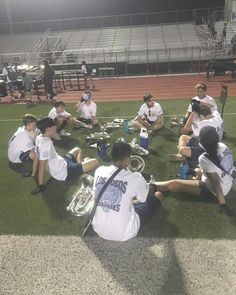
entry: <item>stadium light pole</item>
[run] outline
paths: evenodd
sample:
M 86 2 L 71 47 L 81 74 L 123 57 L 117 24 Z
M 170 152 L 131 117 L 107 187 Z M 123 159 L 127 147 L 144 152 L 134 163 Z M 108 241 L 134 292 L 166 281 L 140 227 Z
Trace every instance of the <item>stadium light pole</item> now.
M 5 5 L 7 17 L 7 21 L 9 26 L 9 33 L 12 34 L 13 34 L 13 27 L 12 22 L 13 24 L 12 18 L 11 11 L 10 7 L 9 2 L 8 0 L 3 0 Z

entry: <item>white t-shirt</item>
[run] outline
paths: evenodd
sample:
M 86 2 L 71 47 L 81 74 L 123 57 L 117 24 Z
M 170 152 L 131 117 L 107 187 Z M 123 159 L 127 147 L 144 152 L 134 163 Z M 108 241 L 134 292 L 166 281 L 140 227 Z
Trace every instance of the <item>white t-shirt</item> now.
M 8 83 L 13 81 L 9 78 L 8 74 L 9 75 L 8 69 L 5 67 L 3 67 L 2 72 L 2 73 L 6 78 L 7 76 L 7 81 Z M 10 70 L 15 72 L 15 70 L 11 68 L 12 69 Z
M 21 127 L 18 128 L 18 129 L 10 139 L 8 145 L 8 158 L 10 162 L 15 163 L 20 163 L 22 162 L 19 157 L 21 154 L 22 153 L 26 152 L 34 148 L 34 139 L 32 133 L 34 132 L 30 132 L 25 129 L 25 126 Z
M 122 169 L 105 190 L 100 200 L 94 217 L 92 223 L 94 229 L 101 238 L 109 240 L 120 241 L 126 241 L 136 236 L 140 227 L 140 220 L 138 215 L 135 211 L 132 201 L 135 196 L 142 202 L 146 200 L 148 192 L 148 187 L 147 183 L 140 173 Z M 97 196 L 104 184 L 117 169 L 114 165 L 109 166 L 101 166 L 95 171 L 94 182 L 95 197 Z
M 155 102 L 153 107 L 149 108 L 148 107 L 146 103 L 142 104 L 138 112 L 138 115 L 146 118 L 150 121 L 153 122 L 157 120 L 159 116 L 161 116 L 163 113 L 162 109 L 159 103 Z
M 36 150 L 38 157 L 39 160 L 47 160 L 46 167 L 46 168 L 52 177 L 60 181 L 64 181 L 66 178 L 68 173 L 67 170 L 67 164 L 65 160 L 59 155 L 57 153 L 54 146 L 52 141 L 50 138 L 40 135 L 36 137 Z
M 87 103 L 86 102 L 82 102 L 79 109 L 81 113 L 81 117 L 85 119 L 91 119 L 92 117 L 96 117 L 97 106 L 96 105 L 92 100 L 90 105 L 85 104 Z
M 230 190 L 232 186 L 232 182 L 233 180 L 231 176 L 225 172 L 223 171 L 218 167 L 203 154 L 199 157 L 199 162 L 200 168 L 202 172 L 202 179 L 206 184 L 207 188 L 214 194 L 215 194 L 212 188 L 211 183 L 208 178 L 207 179 L 206 173 L 210 173 L 215 172 L 219 175 L 219 179 L 222 190 L 224 195 L 226 196 Z M 228 149 L 226 145 L 222 143 L 219 143 L 218 146 L 217 153 L 218 157 L 222 158 L 224 153 L 228 151 Z
M 58 117 L 65 118 L 69 117 L 70 115 L 68 112 L 64 111 L 62 113 L 58 113 L 56 112 L 56 108 L 54 108 L 56 107 L 52 108 L 48 115 L 48 117 L 52 118 L 53 120 Z
M 198 138 L 199 136 L 200 130 L 205 126 L 211 126 L 215 128 L 219 136 L 220 141 L 221 140 L 223 135 L 223 129 L 224 131 L 223 125 L 223 121 L 221 117 L 216 114 L 215 116 L 214 114 L 212 118 L 200 121 L 193 122 L 192 127 L 193 132 L 194 136 L 194 137 Z M 217 110 L 216 113 L 218 113 Z M 215 114 L 215 113 L 216 112 L 212 113 Z
M 212 112 L 216 110 L 216 111 L 218 110 L 217 105 L 215 99 L 207 95 L 205 97 L 201 99 L 197 96 L 193 97 L 192 100 L 194 99 L 203 103 L 210 104 L 212 105 L 212 109 L 211 107 Z M 188 107 L 187 112 L 191 113 L 192 111 L 192 107 L 191 102 Z
M 81 68 L 81 73 L 86 74 L 87 74 L 87 69 L 85 65 L 82 65 Z

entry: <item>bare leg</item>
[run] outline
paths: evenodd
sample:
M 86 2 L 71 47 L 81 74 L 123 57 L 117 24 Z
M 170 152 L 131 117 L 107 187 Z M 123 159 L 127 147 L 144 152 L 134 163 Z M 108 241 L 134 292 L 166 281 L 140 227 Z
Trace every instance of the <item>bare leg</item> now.
M 138 121 L 134 119 L 132 122 L 132 126 L 137 129 L 140 129 L 144 127 L 143 125 L 138 122 Z
M 179 154 L 180 154 L 185 157 L 190 158 L 191 156 L 191 150 L 189 146 L 186 145 L 188 144 L 191 137 L 190 137 L 187 135 L 182 135 L 181 137 L 180 135 L 178 147 L 179 149 Z
M 189 180 L 173 179 L 175 180 L 170 180 L 161 182 L 157 182 L 155 183 L 157 186 L 158 191 L 163 192 L 181 192 L 188 193 L 193 195 L 200 196 L 201 194 L 200 195 L 199 181 L 197 180 Z
M 152 126 L 152 131 L 154 131 L 162 129 L 164 126 L 163 122 L 159 123 L 158 123 Z
M 73 155 L 77 162 L 82 162 L 82 150 L 78 147 L 76 147 L 74 148 L 68 152 L 68 153 Z
M 97 159 L 89 159 L 87 160 L 82 162 L 83 169 L 84 173 L 86 173 L 95 169 L 98 167 L 99 163 Z
M 73 155 L 78 163 L 82 163 L 82 165 L 84 173 L 86 173 L 93 170 L 98 167 L 99 163 L 98 160 L 94 159 L 89 159 L 85 161 L 82 161 L 82 150 L 78 147 L 76 147 L 69 151 L 69 153 Z

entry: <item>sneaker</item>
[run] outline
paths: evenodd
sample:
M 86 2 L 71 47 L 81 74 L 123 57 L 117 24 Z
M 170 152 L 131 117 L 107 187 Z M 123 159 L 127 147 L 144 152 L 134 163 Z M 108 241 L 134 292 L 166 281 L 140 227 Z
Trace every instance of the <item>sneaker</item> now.
M 61 136 L 71 136 L 71 133 L 68 133 L 64 131 L 66 130 L 62 129 L 59 134 Z
M 184 161 L 187 159 L 185 157 L 179 154 L 168 154 L 168 160 L 174 162 L 179 162 Z
M 57 140 L 61 140 L 62 138 L 58 135 L 60 134 L 56 133 L 53 138 L 53 139 Z

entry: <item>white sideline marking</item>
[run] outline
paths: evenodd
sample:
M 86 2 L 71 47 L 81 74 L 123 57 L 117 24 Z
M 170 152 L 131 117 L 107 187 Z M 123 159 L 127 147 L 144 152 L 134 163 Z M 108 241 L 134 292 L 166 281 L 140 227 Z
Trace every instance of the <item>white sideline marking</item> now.
M 117 115 L 114 117 L 115 116 L 109 117 L 96 117 L 99 119 L 114 119 L 115 117 L 118 118 L 131 118 L 135 117 L 135 114 L 130 116 L 124 115 Z M 20 119 L 0 119 L 0 122 L 10 122 L 21 121 L 22 119 L 22 118 Z M 164 117 L 182 117 L 185 115 L 183 114 L 171 114 L 167 115 L 164 115 Z M 227 116 L 236 115 L 236 113 L 224 113 L 224 117 L 225 115 Z

